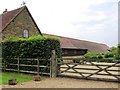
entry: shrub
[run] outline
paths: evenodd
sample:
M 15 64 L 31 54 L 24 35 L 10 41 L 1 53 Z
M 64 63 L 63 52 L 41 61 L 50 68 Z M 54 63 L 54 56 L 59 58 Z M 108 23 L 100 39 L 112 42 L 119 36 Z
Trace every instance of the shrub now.
M 97 53 L 93 52 L 89 52 L 84 55 L 84 57 L 88 59 L 97 59 Z
M 85 57 L 84 56 L 80 56 L 78 57 L 74 57 L 73 60 L 74 63 L 79 63 L 80 61 L 85 59 Z
M 114 55 L 112 52 L 108 52 L 104 54 L 105 59 L 106 58 L 110 58 L 115 56 Z
M 97 57 L 98 59 L 102 59 L 103 57 L 100 53 Z
M 115 56 L 113 57 L 116 59 L 120 59 L 120 44 L 118 44 Z
M 38 57 L 47 58 L 45 57 L 50 58 L 51 56 L 51 51 L 53 50 L 57 51 L 56 52 L 57 57 L 61 57 L 61 52 L 59 39 L 55 38 L 56 37 L 52 38 L 54 37 L 40 36 L 40 35 L 38 36 L 33 36 L 29 38 L 17 38 L 13 37 L 15 38 L 12 37 L 2 42 L 2 47 L 3 51 L 2 49 L 3 53 L 2 51 L 3 58 L 10 57 L 27 57 L 25 58 L 29 57 L 38 58 Z

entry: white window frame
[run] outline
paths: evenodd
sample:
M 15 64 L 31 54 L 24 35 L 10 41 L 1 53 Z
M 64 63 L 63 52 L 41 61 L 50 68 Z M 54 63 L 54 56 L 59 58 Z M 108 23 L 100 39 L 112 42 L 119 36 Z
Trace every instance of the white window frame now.
M 29 36 L 29 34 L 28 30 L 25 29 L 23 33 L 23 37 L 26 38 L 30 37 Z

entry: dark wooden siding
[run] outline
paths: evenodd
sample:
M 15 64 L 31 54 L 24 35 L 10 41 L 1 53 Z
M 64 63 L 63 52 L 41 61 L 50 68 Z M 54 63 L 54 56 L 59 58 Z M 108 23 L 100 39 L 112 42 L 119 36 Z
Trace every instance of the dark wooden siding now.
M 83 55 L 87 53 L 87 49 L 62 49 L 62 55 L 65 56 L 74 56 Z

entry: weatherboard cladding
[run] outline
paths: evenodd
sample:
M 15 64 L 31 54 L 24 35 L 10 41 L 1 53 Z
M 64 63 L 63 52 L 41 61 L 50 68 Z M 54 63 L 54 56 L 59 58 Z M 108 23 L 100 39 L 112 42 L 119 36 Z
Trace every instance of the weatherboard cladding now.
M 92 52 L 103 53 L 108 51 L 109 49 L 109 47 L 108 46 L 104 44 L 96 43 L 88 41 L 81 40 L 70 38 L 64 37 L 53 35 L 51 36 L 54 36 L 59 37 L 62 50 L 63 49 L 84 49 Z M 29 14 L 26 14 L 30 16 L 38 31 L 39 31 L 38 34 L 42 34 L 41 33 L 37 25 L 31 15 L 29 11 L 26 6 L 23 6 L 23 7 L 7 12 L 6 12 L 0 15 L 1 18 L 2 16 L 2 20 L 0 20 L 0 25 L 2 25 L 2 31 L 5 31 L 3 30 L 8 31 L 5 29 L 7 29 L 14 20 L 14 19 L 18 17 L 18 15 L 26 9 L 28 13 Z M 49 34 L 43 34 L 46 35 L 51 35 Z M 35 31 L 30 31 L 32 32 L 36 31 L 34 30 Z M 13 27 L 12 24 L 11 27 Z M 8 33 L 9 33 L 9 32 L 5 32 Z M 11 32 L 13 31 L 9 31 Z

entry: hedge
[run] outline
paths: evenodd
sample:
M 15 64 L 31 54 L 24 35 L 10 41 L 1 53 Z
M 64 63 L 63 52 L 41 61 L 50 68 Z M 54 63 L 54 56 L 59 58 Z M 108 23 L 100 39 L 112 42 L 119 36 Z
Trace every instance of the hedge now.
M 26 58 L 40 58 L 45 59 L 45 60 L 40 62 L 40 65 L 44 65 L 48 67 L 46 68 L 40 68 L 40 72 L 50 72 L 50 63 L 51 62 L 47 61 L 51 56 L 52 54 L 52 50 L 55 50 L 56 52 L 56 56 L 57 58 L 61 58 L 61 51 L 59 39 L 55 37 L 45 36 L 33 36 L 29 38 L 22 38 L 10 37 L 9 39 L 2 41 L 2 55 L 3 61 L 2 59 L 3 64 L 4 62 L 6 63 L 5 67 L 9 69 L 16 69 L 16 71 L 18 67 L 16 66 L 12 66 L 8 64 L 10 63 L 17 64 L 17 60 L 14 60 L 15 57 Z M 24 59 L 26 60 L 22 60 L 21 59 L 20 64 L 33 65 L 37 65 L 37 61 L 33 60 L 35 61 L 28 60 Z M 35 67 L 30 67 L 22 66 L 21 65 L 20 70 L 31 71 L 37 71 L 37 68 Z
M 59 59 L 61 56 L 61 51 L 59 39 L 55 37 L 42 36 L 38 35 L 39 36 L 33 36 L 29 38 L 18 38 L 12 37 L 2 42 L 2 56 L 3 58 L 12 57 L 19 57 L 34 58 L 47 58 L 45 57 L 50 58 L 51 56 L 51 51 L 54 50 L 56 51 L 56 54 Z

